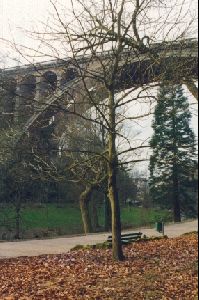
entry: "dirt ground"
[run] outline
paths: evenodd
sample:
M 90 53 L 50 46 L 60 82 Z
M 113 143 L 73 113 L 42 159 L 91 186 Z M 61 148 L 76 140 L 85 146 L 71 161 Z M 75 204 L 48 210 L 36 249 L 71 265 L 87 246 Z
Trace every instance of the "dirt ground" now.
M 90 234 L 86 236 L 65 237 L 45 240 L 34 240 L 14 242 L 4 242 L 0 243 L 0 258 L 4 258 L 26 256 L 35 256 L 45 254 L 60 254 L 64 253 L 68 251 L 77 245 L 90 245 L 103 242 L 106 240 L 109 234 L 107 233 L 103 233 L 101 234 Z M 176 237 L 182 234 L 198 230 L 198 220 L 194 220 L 196 221 L 192 221 L 179 224 L 172 224 L 165 226 L 165 234 L 169 237 Z M 130 232 L 141 232 L 147 236 L 162 236 L 155 229 L 143 228 L 139 228 L 135 230 L 130 230 Z

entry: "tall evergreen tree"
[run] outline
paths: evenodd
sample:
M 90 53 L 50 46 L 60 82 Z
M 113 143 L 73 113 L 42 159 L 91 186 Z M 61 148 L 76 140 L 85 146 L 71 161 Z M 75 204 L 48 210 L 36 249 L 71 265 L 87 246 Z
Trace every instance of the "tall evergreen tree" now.
M 190 204 L 193 199 L 190 199 L 188 184 L 195 166 L 196 158 L 195 137 L 193 131 L 190 126 L 191 116 L 189 109 L 188 99 L 184 95 L 182 85 L 177 85 L 173 86 L 169 85 L 161 85 L 158 96 L 158 102 L 156 107 L 154 120 L 152 125 L 154 133 L 150 142 L 150 145 L 153 151 L 150 160 L 150 191 L 152 199 L 163 207 L 173 208 L 173 215 L 175 223 L 181 221 L 181 211 L 189 208 L 194 209 Z

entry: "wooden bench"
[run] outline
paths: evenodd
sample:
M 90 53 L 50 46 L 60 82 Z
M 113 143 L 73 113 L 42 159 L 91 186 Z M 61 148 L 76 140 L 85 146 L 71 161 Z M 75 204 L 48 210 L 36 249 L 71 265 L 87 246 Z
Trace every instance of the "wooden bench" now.
M 133 242 L 138 241 L 141 239 L 142 235 L 142 233 L 140 232 L 136 233 L 134 233 L 122 234 L 121 237 L 123 246 L 124 245 L 126 245 Z M 112 244 L 112 235 L 110 235 L 109 237 L 108 235 L 107 242 L 107 243 Z

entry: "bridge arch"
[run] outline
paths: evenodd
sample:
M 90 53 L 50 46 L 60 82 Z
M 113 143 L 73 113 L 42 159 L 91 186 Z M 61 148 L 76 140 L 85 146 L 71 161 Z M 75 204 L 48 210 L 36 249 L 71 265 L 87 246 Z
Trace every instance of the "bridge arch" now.
M 0 86 L 0 126 L 1 128 L 5 128 L 11 124 L 14 120 L 14 116 L 16 97 L 16 93 L 17 83 L 16 78 L 12 77 L 4 79 Z
M 40 96 L 42 97 L 46 97 L 47 96 L 51 93 L 55 91 L 57 87 L 57 83 L 58 77 L 56 73 L 50 70 L 51 71 L 47 71 L 41 75 L 39 85 L 38 87 L 40 92 Z
M 62 87 L 62 88 L 69 82 L 73 80 L 77 77 L 78 73 L 77 69 L 72 66 L 67 67 L 65 70 L 62 71 L 60 81 L 60 87 Z
M 34 112 L 34 102 L 36 90 L 36 78 L 33 74 L 28 74 L 23 76 L 19 76 L 17 79 L 16 95 L 15 112 L 15 119 L 17 123 L 22 123 L 29 118 Z
M 19 90 L 21 94 L 19 95 L 27 97 L 25 96 L 29 95 L 30 96 L 34 96 L 36 88 L 36 79 L 34 75 L 30 74 L 28 74 L 18 79 L 18 84 Z

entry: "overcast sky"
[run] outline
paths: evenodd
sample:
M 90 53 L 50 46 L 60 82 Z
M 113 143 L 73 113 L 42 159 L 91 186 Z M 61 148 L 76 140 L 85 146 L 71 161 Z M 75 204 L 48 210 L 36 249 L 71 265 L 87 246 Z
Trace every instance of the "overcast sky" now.
M 34 46 L 34 42 L 28 39 L 23 29 L 32 30 L 41 22 L 46 22 L 49 16 L 50 11 L 52 11 L 51 5 L 49 4 L 49 0 L 0 0 L 0 38 L 8 39 L 12 41 L 14 40 L 20 44 L 27 44 L 27 40 L 31 47 Z M 1 47 L 0 48 L 0 52 L 1 56 L 3 55 L 7 58 L 7 56 L 16 56 L 17 59 L 17 53 L 11 54 L 13 52 L 0 40 Z M 13 62 L 6 60 L 6 65 L 12 65 Z
M 0 55 L 9 56 L 11 51 L 2 43 L 1 38 L 13 40 L 20 44 L 27 44 L 31 47 L 35 46 L 36 42 L 27 38 L 27 36 L 22 28 L 27 30 L 34 31 L 35 28 L 41 28 L 41 22 L 46 24 L 48 19 L 51 18 L 53 12 L 53 8 L 49 0 L 0 0 Z M 197 12 L 198 2 L 197 0 L 168 0 L 168 7 L 170 2 L 173 4 L 178 3 L 186 3 L 185 7 L 185 11 L 190 10 L 189 15 L 187 22 L 189 22 L 189 19 Z M 64 5 L 66 14 L 70 11 L 71 4 L 70 6 L 71 0 L 55 0 L 53 1 Z M 176 4 L 174 9 L 170 15 L 175 15 L 175 11 L 179 11 L 180 7 Z M 153 16 L 157 16 L 160 11 L 156 9 L 153 14 Z M 6 64 L 11 66 L 11 61 L 7 59 Z M 17 59 L 17 54 L 15 52 L 14 57 L 15 55 Z M 97 2 L 102 0 L 96 0 Z

